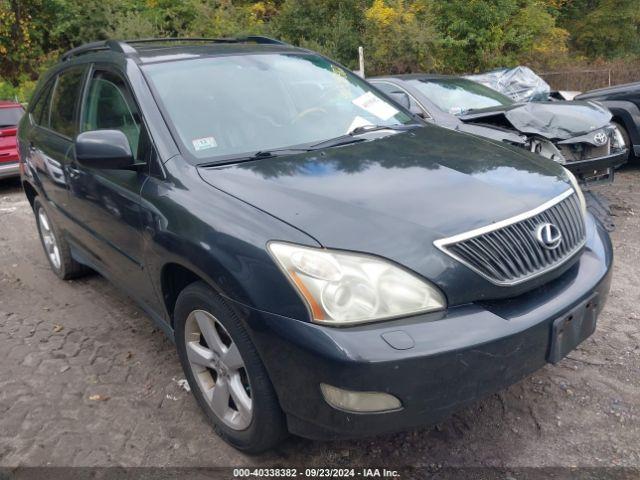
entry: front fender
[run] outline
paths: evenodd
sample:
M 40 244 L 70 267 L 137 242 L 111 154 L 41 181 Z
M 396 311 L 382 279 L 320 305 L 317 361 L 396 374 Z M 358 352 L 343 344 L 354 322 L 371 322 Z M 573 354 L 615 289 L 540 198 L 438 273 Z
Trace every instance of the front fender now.
M 629 135 L 632 144 L 629 148 L 633 148 L 633 146 L 640 147 L 640 107 L 629 101 L 603 101 L 602 103 L 612 112 L 614 119 L 620 121 L 626 129 Z
M 179 159 L 169 161 L 170 166 L 167 180 L 150 178 L 143 188 L 141 203 L 146 269 L 155 287 L 162 297 L 162 272 L 166 265 L 174 263 L 192 272 L 204 280 L 223 297 L 255 309 L 302 320 L 308 320 L 307 308 L 276 265 L 265 247 L 270 240 L 279 240 L 314 246 L 320 245 L 302 232 L 240 200 L 205 183 L 198 175 L 196 168 Z M 171 176 L 171 169 L 181 169 L 180 176 Z

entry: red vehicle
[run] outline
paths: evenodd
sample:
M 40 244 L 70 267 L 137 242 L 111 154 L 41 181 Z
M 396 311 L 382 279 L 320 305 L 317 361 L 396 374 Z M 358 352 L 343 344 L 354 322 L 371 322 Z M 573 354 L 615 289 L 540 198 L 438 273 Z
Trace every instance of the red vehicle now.
M 16 139 L 17 129 L 17 125 L 24 113 L 23 107 L 19 103 L 8 101 L 0 101 L 0 179 L 19 175 L 19 166 Z

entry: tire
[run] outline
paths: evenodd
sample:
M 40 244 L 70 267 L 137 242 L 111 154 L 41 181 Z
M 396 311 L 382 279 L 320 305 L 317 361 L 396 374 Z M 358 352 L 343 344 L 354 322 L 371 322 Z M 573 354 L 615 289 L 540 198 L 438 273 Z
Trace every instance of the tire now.
M 248 453 L 257 453 L 273 448 L 287 436 L 285 417 L 264 366 L 247 332 L 234 312 L 212 289 L 202 282 L 195 282 L 186 287 L 178 296 L 174 314 L 175 339 L 179 357 L 188 382 L 199 405 L 219 436 L 234 447 Z
M 616 121 L 613 121 L 612 124 L 619 129 L 623 138 L 628 151 L 626 160 L 629 161 L 634 160 L 633 145 L 631 145 L 630 137 L 627 130 L 624 125 Z
M 54 273 L 62 280 L 67 280 L 79 277 L 89 272 L 89 268 L 79 263 L 72 258 L 69 245 L 57 226 L 48 214 L 41 201 L 36 197 L 33 203 L 33 208 L 39 235 L 45 254 Z

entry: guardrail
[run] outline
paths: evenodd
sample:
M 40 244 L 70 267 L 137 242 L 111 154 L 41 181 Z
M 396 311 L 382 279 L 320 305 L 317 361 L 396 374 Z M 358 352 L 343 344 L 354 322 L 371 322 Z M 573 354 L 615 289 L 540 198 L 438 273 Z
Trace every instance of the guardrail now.
M 586 91 L 609 86 L 640 81 L 640 66 L 627 69 L 617 68 L 591 69 L 583 69 L 545 72 L 538 74 L 555 90 Z

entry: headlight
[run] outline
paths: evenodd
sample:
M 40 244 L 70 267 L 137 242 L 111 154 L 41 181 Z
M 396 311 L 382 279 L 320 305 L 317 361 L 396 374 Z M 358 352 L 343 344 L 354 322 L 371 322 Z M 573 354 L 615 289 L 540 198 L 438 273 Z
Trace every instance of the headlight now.
M 623 136 L 619 128 L 615 125 L 611 125 L 612 133 L 613 144 L 612 147 L 616 149 L 622 149 L 626 148 L 626 144 Z
M 586 214 L 586 203 L 584 195 L 578 182 L 574 174 L 567 169 L 565 169 L 572 186 L 578 197 L 582 212 L 584 217 Z
M 306 247 L 272 241 L 268 247 L 277 262 L 296 289 L 309 306 L 313 321 L 337 326 L 374 321 L 389 318 L 446 309 L 446 302 L 444 297 L 436 287 L 385 260 L 366 255 L 325 249 Z

